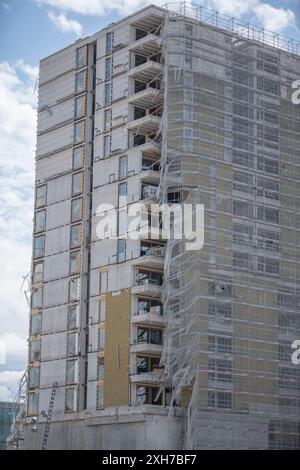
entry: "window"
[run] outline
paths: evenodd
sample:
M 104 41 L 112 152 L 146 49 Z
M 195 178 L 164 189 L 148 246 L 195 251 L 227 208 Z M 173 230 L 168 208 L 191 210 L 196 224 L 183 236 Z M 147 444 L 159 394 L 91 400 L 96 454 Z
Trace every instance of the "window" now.
M 233 176 L 233 190 L 234 190 L 246 193 L 252 193 L 253 191 L 253 178 L 252 176 L 245 173 L 234 173 Z
M 137 386 L 136 391 L 136 404 L 139 405 L 147 404 L 162 405 L 162 393 L 159 393 L 160 391 L 159 387 L 155 387 Z
M 98 358 L 97 369 L 97 380 L 101 380 L 104 379 L 104 358 Z
M 232 340 L 230 337 L 218 336 L 210 336 L 209 339 L 209 351 L 223 354 L 224 353 L 232 353 Z
M 97 404 L 97 408 L 99 408 L 103 407 L 104 403 L 104 388 L 103 383 L 97 385 L 97 398 L 96 396 Z
M 86 58 L 87 60 L 86 53 L 86 47 L 84 46 L 79 48 L 76 51 L 76 68 L 80 68 L 86 65 Z
M 138 327 L 140 328 L 137 328 L 137 342 L 140 343 L 144 343 L 162 345 L 162 330 L 158 329 L 154 329 L 142 328 Z
M 233 267 L 238 270 L 249 269 L 253 269 L 253 257 L 247 253 L 237 252 L 233 252 Z
M 209 320 L 224 324 L 231 324 L 232 314 L 232 304 L 228 303 L 209 303 L 208 307 L 209 315 Z
M 72 412 L 76 411 L 77 407 L 77 393 L 75 389 L 73 388 L 66 388 L 65 393 L 65 411 L 68 412 Z
M 40 360 L 41 345 L 41 341 L 39 340 L 32 340 L 30 346 L 30 362 L 35 362 Z
M 84 154 L 84 146 L 79 146 L 81 147 L 76 147 L 73 151 L 73 170 L 75 170 L 82 167 L 83 166 Z
M 278 224 L 279 222 L 279 209 L 275 208 L 266 207 L 262 206 L 258 206 L 258 219 L 264 221 L 273 223 Z
M 82 198 L 78 198 L 80 199 L 76 199 L 72 200 L 71 205 L 71 222 L 75 222 L 81 219 L 82 215 Z
M 38 367 L 31 367 L 29 370 L 29 388 L 35 388 L 39 387 L 40 377 L 40 368 Z
M 72 195 L 74 195 L 78 194 L 82 192 L 82 189 L 83 173 L 81 172 L 72 175 Z
M 80 279 L 79 277 L 75 277 L 69 280 L 69 298 L 70 302 L 76 301 L 79 300 L 80 294 Z
M 71 226 L 70 231 L 70 249 L 75 248 L 79 246 L 81 241 L 81 225 L 77 224 L 79 225 L 75 225 Z
M 45 205 L 46 203 L 46 197 L 47 187 L 48 186 L 44 185 L 36 188 L 36 208 L 39 208 Z
M 213 296 L 230 297 L 232 296 L 232 286 L 231 281 L 225 280 L 223 281 L 221 280 L 217 282 L 213 281 L 210 281 L 209 284 L 208 291 L 209 295 Z
M 78 364 L 78 360 L 76 359 L 66 360 L 66 383 L 68 383 L 68 384 L 76 382 L 77 376 Z
M 69 330 L 74 329 L 78 327 L 79 311 L 79 306 L 78 304 L 76 305 L 71 305 L 68 307 L 67 322 L 67 329 Z
M 291 347 L 291 345 L 288 341 L 288 343 L 282 343 L 278 345 L 278 353 L 279 361 L 283 362 L 287 362 L 289 363 L 291 362 L 291 358 L 293 351 Z
M 117 257 L 117 262 L 122 262 L 126 260 L 126 240 L 124 239 L 118 239 Z
M 78 250 L 79 251 L 74 251 L 70 252 L 70 274 L 74 274 L 80 271 L 80 251 Z
M 38 414 L 38 411 L 39 397 L 38 393 L 29 393 L 28 396 L 28 413 L 29 415 L 33 415 Z
M 46 211 L 44 210 L 42 210 L 35 213 L 35 233 L 41 232 L 45 230 L 46 216 Z
M 83 92 L 86 88 L 86 73 L 85 71 L 81 71 L 75 75 L 75 94 Z
M 114 33 L 110 32 L 106 34 L 106 54 L 110 54 L 112 52 L 113 40 L 113 34 Z
M 111 84 L 110 82 L 105 84 L 105 97 L 104 101 L 105 105 L 109 105 L 111 101 Z
M 33 335 L 37 335 L 41 333 L 42 319 L 41 313 L 39 313 L 31 316 L 31 334 Z
M 85 114 L 85 96 L 80 96 L 75 99 L 75 119 L 78 119 L 84 116 Z
M 111 109 L 108 109 L 104 111 L 104 132 L 106 132 L 110 130 L 111 126 Z
M 263 197 L 269 198 L 270 199 L 279 200 L 279 183 L 275 181 L 260 177 L 257 180 L 257 195 Z
M 253 242 L 254 228 L 254 227 L 248 224 L 243 224 L 233 223 L 233 242 L 237 244 L 247 246 L 251 246 Z
M 40 287 L 33 287 L 32 290 L 32 309 L 37 308 L 42 306 L 43 291 L 43 287 L 42 286 Z
M 259 227 L 257 233 L 257 244 L 258 248 L 270 251 L 278 252 L 279 250 L 279 246 L 280 234 L 281 233 L 270 230 L 262 228 Z
M 78 352 L 78 336 L 76 332 L 67 334 L 67 356 L 72 356 L 77 354 Z
M 241 201 L 233 200 L 233 215 L 243 217 L 253 217 L 253 206 L 251 205 L 246 201 Z
M 79 122 L 75 123 L 74 128 L 74 142 L 77 143 L 84 141 L 85 137 L 85 125 L 84 121 Z
M 277 303 L 279 307 L 286 309 L 295 309 L 295 308 L 299 309 L 300 307 L 300 298 L 299 294 L 297 295 L 296 291 L 297 290 L 285 287 L 279 289 L 277 300 Z
M 143 357 L 137 357 L 137 374 L 147 373 L 148 372 L 152 372 L 154 369 L 159 368 L 160 358 L 159 356 L 149 357 L 151 356 L 147 356 Z
M 127 187 L 127 182 L 122 182 L 124 183 L 120 183 L 118 189 L 118 201 L 119 207 L 126 205 Z
M 226 359 L 217 359 L 211 358 L 210 357 L 209 362 L 208 378 L 212 381 L 228 382 L 228 383 L 232 382 L 232 363 L 230 360 Z
M 258 157 L 257 164 L 258 171 L 259 170 L 267 173 L 274 174 L 279 174 L 279 166 L 278 161 L 276 161 L 266 158 L 262 157 Z
M 105 328 L 103 327 L 101 328 L 99 328 L 98 343 L 98 347 L 99 351 L 104 351 L 105 347 Z
M 230 409 L 232 408 L 232 393 L 230 392 L 213 391 L 209 391 L 208 394 L 208 406 L 209 408 Z
M 112 74 L 112 61 L 110 57 L 105 60 L 105 79 L 110 79 Z
M 35 263 L 33 266 L 33 283 L 42 282 L 43 280 L 44 267 L 43 262 L 38 262 L 40 263 Z
M 128 157 L 126 156 L 121 156 L 119 160 L 119 178 L 126 178 L 128 175 Z
M 111 145 L 110 135 L 106 135 L 104 136 L 103 145 L 103 151 L 104 157 L 108 157 L 110 155 L 111 147 L 110 149 Z
M 280 264 L 279 260 L 270 258 L 267 258 L 259 256 L 258 259 L 258 271 L 260 272 L 264 272 L 270 274 L 279 274 L 280 272 Z
M 298 390 L 299 385 L 297 382 L 297 369 L 296 369 L 289 367 L 279 367 L 279 387 L 286 389 L 294 390 Z

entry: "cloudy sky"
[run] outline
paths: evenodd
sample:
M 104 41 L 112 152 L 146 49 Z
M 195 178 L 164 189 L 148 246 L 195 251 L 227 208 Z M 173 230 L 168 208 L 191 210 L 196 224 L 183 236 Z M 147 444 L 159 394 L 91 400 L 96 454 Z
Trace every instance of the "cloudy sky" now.
M 73 42 L 79 37 L 84 37 L 100 29 L 107 24 L 151 3 L 161 5 L 166 1 L 119 0 L 0 0 L 0 210 L 0 400 L 5 400 L 14 396 L 17 383 L 26 366 L 28 325 L 28 310 L 24 292 L 23 277 L 27 275 L 30 269 L 34 172 L 35 137 L 38 64 L 40 59 Z M 201 3 L 222 13 L 237 17 L 300 41 L 300 0 L 202 0 Z

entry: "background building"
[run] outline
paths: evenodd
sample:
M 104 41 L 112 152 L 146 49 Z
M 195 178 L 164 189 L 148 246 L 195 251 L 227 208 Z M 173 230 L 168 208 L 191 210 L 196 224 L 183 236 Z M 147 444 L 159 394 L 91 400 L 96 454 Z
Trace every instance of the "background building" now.
M 26 442 L 28 448 L 41 448 L 46 428 L 46 446 L 53 448 L 299 448 L 299 369 L 291 364 L 291 342 L 299 336 L 298 294 L 299 264 L 296 251 L 299 244 L 299 165 L 300 107 L 291 103 L 292 82 L 300 76 L 299 48 L 294 42 L 203 9 L 180 4 L 177 12 L 150 6 L 41 61 L 39 83 L 39 103 L 36 166 L 36 197 L 33 245 L 32 288 Z M 186 251 L 181 240 L 151 239 L 146 235 L 140 240 L 122 239 L 125 228 L 125 208 L 141 200 L 148 207 L 154 202 L 205 204 L 205 245 L 202 251 Z M 118 210 L 118 240 L 98 240 L 99 204 L 111 204 Z M 38 433 L 31 433 L 31 419 L 37 417 Z M 176 405 L 168 418 L 170 404 Z
M 15 407 L 13 402 L 0 402 L 0 450 L 6 450 L 7 448 L 7 439 L 10 433 L 11 426 L 13 422 L 14 418 L 14 415 Z

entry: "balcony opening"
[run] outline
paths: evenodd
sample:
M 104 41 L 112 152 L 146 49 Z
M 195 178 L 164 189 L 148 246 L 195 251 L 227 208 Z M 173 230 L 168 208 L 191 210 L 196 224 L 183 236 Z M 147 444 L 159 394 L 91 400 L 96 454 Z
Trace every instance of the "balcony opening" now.
M 161 272 L 144 270 L 145 269 L 139 269 L 137 275 L 137 281 L 138 285 L 145 285 L 162 286 L 163 282 L 163 275 Z
M 147 170 L 156 171 L 160 171 L 160 165 L 159 161 L 149 158 L 143 157 L 142 162 L 142 171 L 149 171 Z
M 134 59 L 134 66 L 136 67 L 141 65 L 147 62 L 147 56 L 146 56 L 139 54 L 135 54 Z
M 149 184 L 144 184 L 142 185 L 141 198 L 144 199 L 150 198 L 152 197 L 156 197 L 158 189 L 158 186 L 153 185 Z
M 133 115 L 135 121 L 136 120 L 142 118 L 146 116 L 146 109 L 138 107 L 134 107 L 134 114 L 133 112 L 134 116 Z
M 146 142 L 146 136 L 141 134 L 136 134 L 138 135 L 135 135 L 133 139 L 133 143 L 134 147 L 145 144 Z
M 149 313 L 157 314 L 161 316 L 163 316 L 163 306 L 161 302 L 159 300 L 146 298 L 138 298 L 137 309 L 137 315 L 141 315 Z
M 165 245 L 162 243 L 143 241 L 142 240 L 141 246 L 141 250 L 140 252 L 141 256 L 154 256 L 163 257 L 165 253 Z
M 142 38 L 147 36 L 148 34 L 148 32 L 142 29 L 138 28 L 136 28 L 135 33 L 135 39 L 138 40 Z
M 159 369 L 160 357 L 158 356 L 138 356 L 137 359 L 137 368 L 136 373 L 138 374 L 142 374 L 152 372 L 156 369 Z
M 163 400 L 163 394 L 158 392 L 160 392 L 160 388 L 158 387 L 153 387 L 137 386 L 136 393 L 136 399 L 137 405 L 151 404 L 154 405 L 162 405 Z
M 147 344 L 162 345 L 163 343 L 163 334 L 162 329 L 154 328 L 137 327 L 137 343 L 140 344 Z

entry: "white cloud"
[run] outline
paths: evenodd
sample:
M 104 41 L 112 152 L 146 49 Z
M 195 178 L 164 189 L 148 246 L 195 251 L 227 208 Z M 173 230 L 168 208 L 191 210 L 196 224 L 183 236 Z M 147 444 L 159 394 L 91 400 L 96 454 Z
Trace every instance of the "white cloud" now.
M 204 3 L 207 7 L 217 10 L 219 13 L 239 18 L 245 17 L 246 15 L 252 17 L 254 22 L 257 22 L 262 25 L 265 29 L 276 32 L 279 32 L 287 28 L 295 25 L 295 14 L 289 9 L 277 8 L 267 3 L 263 3 L 258 0 L 205 0 Z M 249 18 L 243 18 L 246 20 Z
M 270 31 L 279 32 L 291 26 L 295 25 L 295 15 L 290 9 L 276 8 L 268 4 L 257 4 L 254 8 L 254 10 L 256 17 L 263 25 L 266 29 Z
M 0 296 L 1 308 L 0 313 L 1 335 L 0 340 L 5 342 L 7 364 L 1 365 L 0 374 L 0 386 L 16 384 L 16 377 L 20 375 L 19 370 L 23 369 L 27 359 L 28 311 L 24 295 L 20 290 L 22 283 L 23 277 L 30 269 L 33 208 L 34 164 L 36 121 L 36 97 L 33 92 L 37 74 L 37 68 L 27 64 L 22 59 L 12 63 L 4 62 L 0 63 L 0 218 L 0 257 L 1 261 L 0 280 Z M 10 369 L 16 372 L 11 373 Z M 8 376 L 9 380 L 5 382 Z
M 62 13 L 58 15 L 56 15 L 52 12 L 48 11 L 47 14 L 50 21 L 55 25 L 57 29 L 63 33 L 68 33 L 72 32 L 76 34 L 78 36 L 80 36 L 82 32 L 82 25 L 78 21 L 69 19 Z
M 150 1 L 144 0 L 114 0 L 116 1 L 107 0 L 36 0 L 37 4 L 46 4 L 52 7 L 58 8 L 64 12 L 69 11 L 84 15 L 106 16 L 111 11 L 117 11 L 125 15 L 129 14 L 147 5 L 154 4 L 160 5 L 162 4 L 161 0 L 154 0 Z

